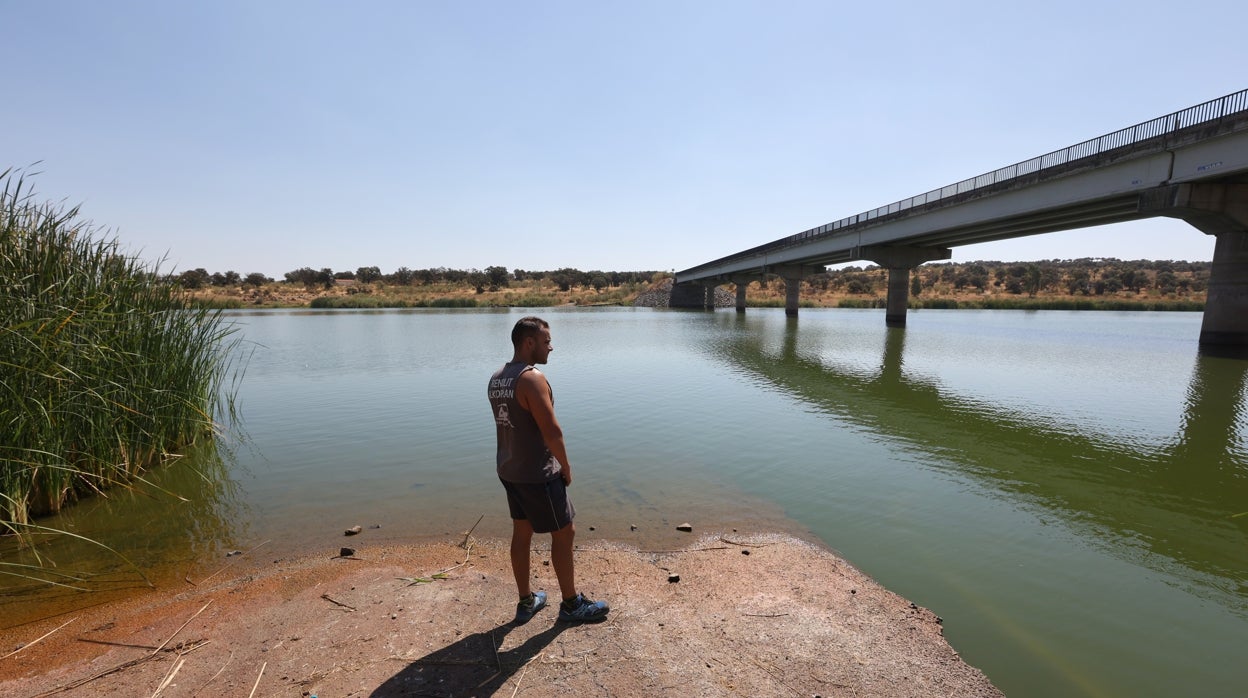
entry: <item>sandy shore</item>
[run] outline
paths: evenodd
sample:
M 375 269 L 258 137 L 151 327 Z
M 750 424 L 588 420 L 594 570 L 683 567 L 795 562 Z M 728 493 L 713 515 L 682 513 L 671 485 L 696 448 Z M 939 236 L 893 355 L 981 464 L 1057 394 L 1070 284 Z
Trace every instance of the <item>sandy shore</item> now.
M 577 553 L 579 587 L 589 596 L 609 601 L 613 609 L 607 622 L 593 625 L 558 624 L 553 604 L 523 626 L 512 625 L 515 592 L 504 541 L 474 541 L 465 549 L 458 540 L 415 546 L 361 547 L 353 558 L 305 558 L 194 586 L 148 592 L 126 600 L 0 632 L 0 695 L 18 697 L 54 695 L 187 696 L 658 696 L 1000 696 L 1000 692 L 976 669 L 965 664 L 944 640 L 939 617 L 888 591 L 827 550 L 791 537 L 735 534 L 706 536 L 678 551 L 641 551 L 595 541 Z M 545 548 L 535 554 L 535 586 L 559 596 Z

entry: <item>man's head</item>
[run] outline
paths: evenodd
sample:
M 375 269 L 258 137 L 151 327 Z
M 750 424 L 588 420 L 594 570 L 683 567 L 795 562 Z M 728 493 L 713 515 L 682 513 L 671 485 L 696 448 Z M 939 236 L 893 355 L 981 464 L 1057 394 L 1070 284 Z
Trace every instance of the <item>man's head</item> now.
M 519 319 L 513 328 L 511 338 L 515 352 L 515 358 L 531 364 L 545 364 L 552 349 L 550 332 L 548 323 L 540 318 L 531 316 Z

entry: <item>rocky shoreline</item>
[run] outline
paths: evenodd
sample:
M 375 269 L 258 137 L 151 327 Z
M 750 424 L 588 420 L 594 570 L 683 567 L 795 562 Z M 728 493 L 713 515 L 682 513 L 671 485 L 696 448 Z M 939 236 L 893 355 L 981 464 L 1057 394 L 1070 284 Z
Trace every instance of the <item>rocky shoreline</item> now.
M 634 307 L 641 307 L 664 308 L 670 307 L 672 290 L 674 283 L 674 279 L 668 278 L 662 280 L 638 295 L 633 304 Z M 735 295 L 722 288 L 715 288 L 715 307 L 720 308 L 735 307 Z

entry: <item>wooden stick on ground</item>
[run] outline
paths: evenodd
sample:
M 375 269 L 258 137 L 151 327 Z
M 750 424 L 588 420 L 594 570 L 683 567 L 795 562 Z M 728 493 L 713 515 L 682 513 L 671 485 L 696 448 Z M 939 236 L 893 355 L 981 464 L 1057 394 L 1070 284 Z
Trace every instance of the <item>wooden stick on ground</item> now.
M 186 661 L 184 658 L 180 658 L 172 667 L 150 698 L 157 698 L 163 690 L 169 686 Z
M 719 540 L 725 543 L 742 547 L 767 547 L 775 543 L 744 543 L 731 540 L 723 536 L 719 536 Z
M 332 603 L 353 612 L 357 610 L 357 609 L 347 604 L 338 601 L 332 598 L 327 594 L 322 594 L 321 598 L 331 602 Z
M 185 622 L 163 643 L 153 651 L 149 657 L 155 656 L 157 654 L 176 637 L 179 633 L 205 610 L 214 601 L 210 599 L 204 606 Z
M 0 658 L 0 660 L 6 659 L 36 644 L 46 638 L 57 632 L 78 619 L 78 617 L 76 617 L 31 642 L 24 645 Z
M 267 662 L 264 662 L 254 685 L 250 693 L 248 698 L 252 698 L 263 676 L 264 672 L 267 667 Z
M 468 548 L 468 542 L 470 538 L 472 533 L 484 518 L 484 512 L 478 520 L 474 525 L 465 535 L 463 542 L 461 542 L 460 547 Z
M 535 656 L 525 663 L 524 667 L 518 679 L 512 694 L 512 698 L 514 698 L 517 694 L 522 681 L 530 665 L 543 655 L 540 654 Z
M 229 657 L 223 666 L 206 682 L 192 693 L 192 697 L 196 695 L 219 677 L 230 663 L 235 655 L 232 650 Z
M 96 680 L 131 667 L 136 666 L 153 658 L 163 650 L 176 636 L 211 604 L 212 599 L 206 604 L 181 626 L 164 642 L 149 654 L 134 660 L 126 662 L 83 679 L 78 680 L 64 686 L 44 692 L 33 698 L 43 698 L 77 688 Z

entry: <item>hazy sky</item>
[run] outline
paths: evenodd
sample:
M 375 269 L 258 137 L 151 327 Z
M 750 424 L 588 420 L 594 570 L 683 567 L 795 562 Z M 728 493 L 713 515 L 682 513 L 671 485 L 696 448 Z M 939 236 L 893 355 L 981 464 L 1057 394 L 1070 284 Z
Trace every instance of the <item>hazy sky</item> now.
M 304 266 L 352 271 L 361 266 L 541 269 L 678 270 L 1247 88 L 1244 0 L 980 2 L 539 2 L 412 2 L 0 0 L 0 28 L 8 54 L 0 119 L 0 166 L 30 171 L 40 198 L 82 205 L 82 213 L 145 259 L 167 258 L 163 270 L 195 268 L 276 275 Z M 1158 219 L 954 249 L 954 261 L 1095 257 L 1209 260 L 1214 241 L 1179 220 Z

